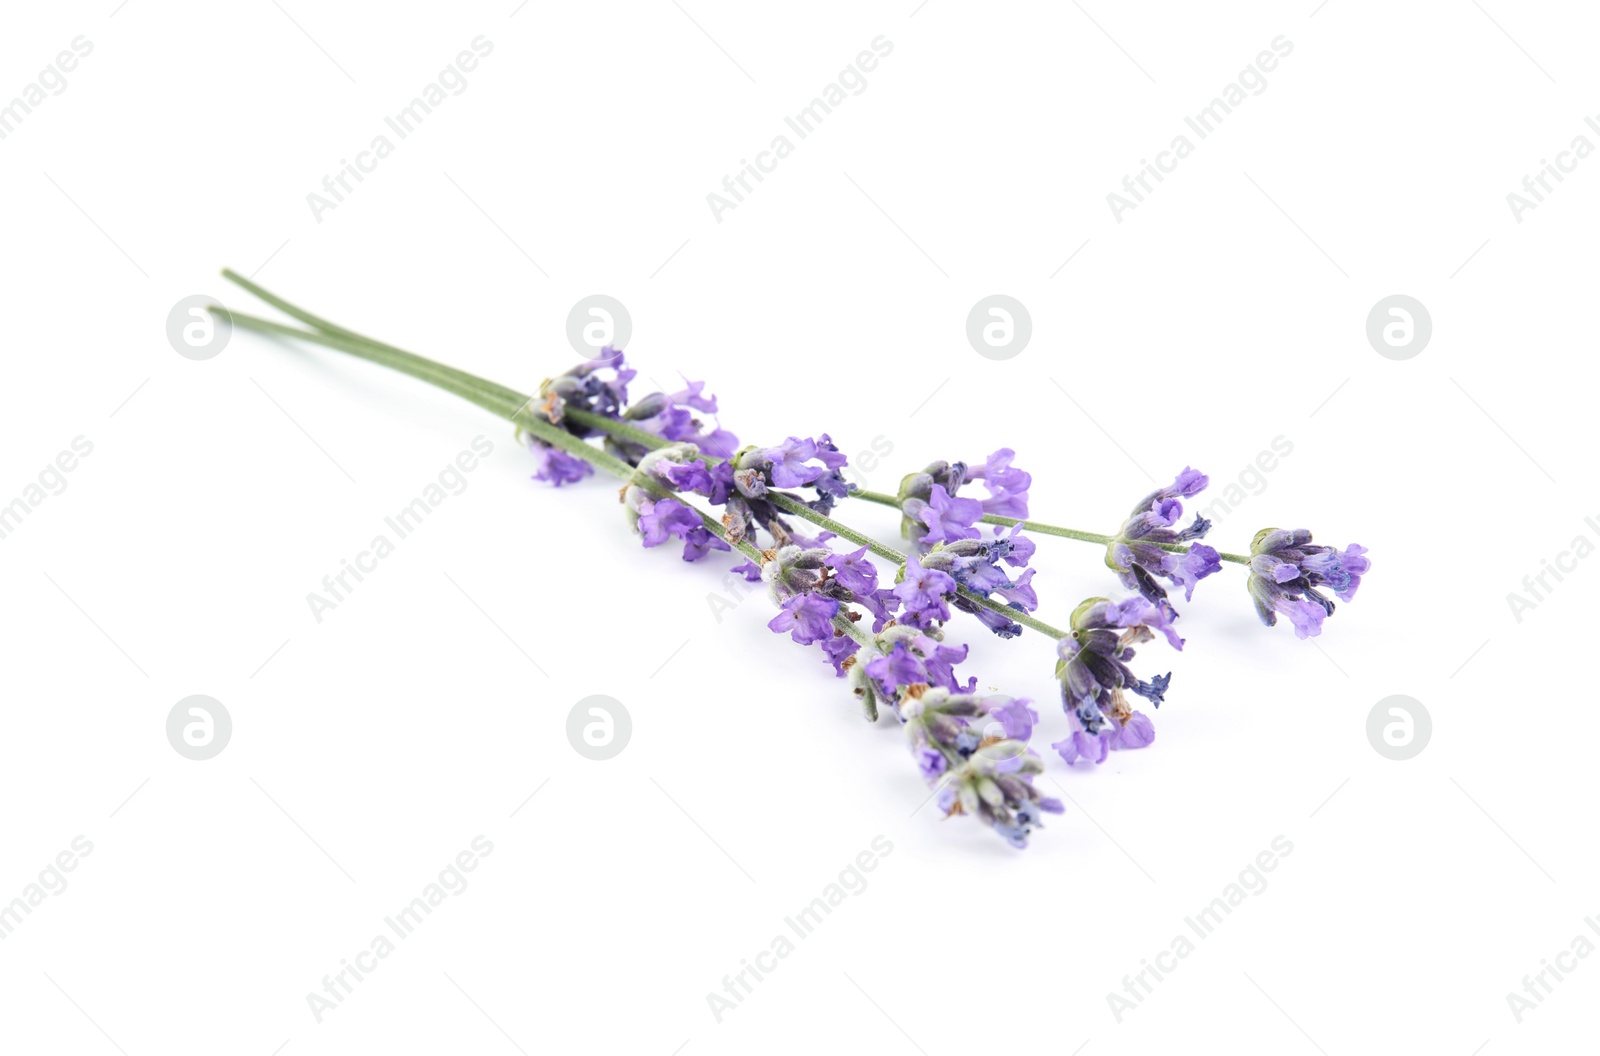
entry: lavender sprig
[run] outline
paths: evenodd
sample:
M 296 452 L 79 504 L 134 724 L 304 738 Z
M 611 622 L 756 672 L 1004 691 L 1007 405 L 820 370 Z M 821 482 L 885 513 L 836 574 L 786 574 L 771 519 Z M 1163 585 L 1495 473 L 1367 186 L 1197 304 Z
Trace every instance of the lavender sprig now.
M 1155 735 L 1149 719 L 1129 705 L 1128 693 L 1160 705 L 1171 675 L 1141 679 L 1128 667 L 1136 645 L 1160 633 L 1179 649 L 1163 579 L 1192 593 L 1195 584 L 1229 562 L 1251 566 L 1247 585 L 1263 623 L 1288 614 L 1299 638 L 1318 634 L 1334 603 L 1320 589 L 1348 601 L 1371 564 L 1363 547 L 1317 547 L 1306 530 L 1259 532 L 1249 556 L 1217 552 L 1199 541 L 1210 525 L 1203 517 L 1179 529 L 1183 503 L 1208 482 L 1191 468 L 1141 501 L 1113 536 L 1028 520 L 1029 474 L 1013 465 L 1014 451 L 1000 448 L 981 463 L 939 462 L 906 477 L 895 497 L 848 485 L 842 473 L 846 460 L 826 434 L 744 447 L 713 419 L 718 404 L 700 381 L 631 401 L 628 385 L 638 376 L 614 348 L 547 380 L 530 396 L 356 333 L 305 312 L 230 271 L 224 276 L 301 321 L 311 332 L 230 312 L 236 325 L 322 344 L 416 376 L 514 422 L 536 456 L 535 478 L 563 487 L 603 470 L 627 481 L 622 494 L 632 524 L 647 548 L 681 540 L 684 561 L 738 550 L 746 578 L 765 582 L 779 611 L 767 626 L 801 645 L 813 645 L 859 697 L 870 719 L 883 703 L 904 723 L 923 774 L 934 783 L 944 813 L 975 815 L 1020 847 L 1042 812 L 1061 809 L 1030 787 L 1043 762 L 1025 746 L 1038 717 L 1026 699 L 975 697 L 976 678 L 961 683 L 953 671 L 968 651 L 944 640 L 952 610 L 970 613 L 1003 638 L 1031 629 L 1056 639 L 1069 736 L 1054 746 L 1067 762 L 1105 759 L 1110 749 L 1146 747 Z M 1068 632 L 1037 619 L 1031 541 L 1022 531 L 1098 543 L 1107 547 L 1107 563 L 1137 595 L 1122 601 L 1091 599 L 1075 610 Z M 898 508 L 913 552 L 900 552 L 832 518 L 834 505 L 848 496 Z M 894 583 L 881 587 L 872 556 L 894 563 Z M 785 518 L 807 521 L 819 530 L 809 538 Z M 720 520 L 688 500 L 692 495 L 721 512 Z M 838 537 L 859 548 L 839 553 L 829 544 Z M 758 531 L 773 539 L 770 548 L 754 545 Z

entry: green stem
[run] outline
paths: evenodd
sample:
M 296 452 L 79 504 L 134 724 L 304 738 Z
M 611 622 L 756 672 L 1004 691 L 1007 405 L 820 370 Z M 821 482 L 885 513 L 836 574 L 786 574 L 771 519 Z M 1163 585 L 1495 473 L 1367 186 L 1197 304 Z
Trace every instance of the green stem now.
M 298 307 L 229 269 L 224 269 L 221 275 L 265 302 L 321 332 L 353 343 L 366 345 L 386 356 L 375 361 L 404 370 L 399 364 L 406 363 L 428 370 L 431 375 L 453 379 L 492 393 L 504 399 L 526 402 L 529 397 L 489 380 L 410 352 L 340 326 Z M 347 346 L 330 346 L 349 351 Z M 424 375 L 405 371 L 419 377 Z M 301 331 L 288 330 L 297 335 Z
M 566 408 L 563 412 L 564 416 L 579 424 L 604 432 L 609 436 L 651 449 L 656 449 L 667 446 L 672 442 L 621 419 L 611 418 L 577 408 Z M 707 455 L 701 455 L 703 461 L 713 464 L 723 460 Z
M 980 518 L 981 522 L 1005 526 L 1021 525 L 1025 530 L 1040 534 L 1105 545 L 1114 542 L 1116 537 L 999 515 L 986 514 Z M 883 493 L 861 490 L 851 491 L 851 497 L 886 506 L 900 508 L 902 504 L 897 497 Z M 1250 564 L 1251 556 L 1227 553 L 1218 553 L 1222 560 L 1243 564 Z M 1187 553 L 1191 547 L 1173 543 L 1155 543 L 1159 548 L 1175 553 Z
M 214 309 L 226 312 L 236 327 L 309 341 L 379 364 L 428 382 L 512 422 L 540 439 L 625 480 L 632 477 L 634 468 L 616 457 L 547 422 L 528 408 L 528 397 L 461 371 L 440 372 L 431 361 L 405 353 L 397 353 L 359 340 L 322 332 L 308 331 L 230 310 Z

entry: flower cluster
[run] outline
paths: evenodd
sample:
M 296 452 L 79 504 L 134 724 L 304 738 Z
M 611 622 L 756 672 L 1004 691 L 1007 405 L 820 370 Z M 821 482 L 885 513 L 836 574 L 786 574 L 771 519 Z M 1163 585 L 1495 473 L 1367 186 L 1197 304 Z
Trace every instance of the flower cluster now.
M 1021 519 L 1027 516 L 1031 474 L 1012 466 L 1014 450 L 1002 447 L 978 465 L 939 461 L 903 478 L 897 497 L 902 513 L 902 534 L 916 543 L 922 561 L 907 566 L 905 579 L 929 584 L 918 591 L 918 598 L 929 602 L 920 612 L 909 604 L 906 619 L 923 624 L 932 619 L 948 620 L 948 605 L 971 614 L 1004 639 L 1021 634 L 1021 626 L 1012 618 L 977 603 L 973 597 L 988 599 L 998 595 L 1008 607 L 1030 614 L 1039 603 L 1031 583 L 1034 573 L 1028 566 L 1035 550 L 1032 540 L 1021 535 L 1021 526 L 994 529 L 994 538 L 986 539 L 978 523 L 985 515 Z M 982 481 L 988 494 L 982 499 L 958 494 L 969 481 Z M 1002 565 L 1021 570 L 1014 578 L 1003 570 Z M 930 581 L 925 572 L 938 573 Z
M 883 704 L 905 725 L 921 773 L 938 787 L 939 808 L 947 815 L 964 814 L 976 817 L 1020 849 L 1044 812 L 1061 812 L 1060 802 L 1039 796 L 1031 779 L 1043 770 L 1043 761 L 1026 746 L 1039 716 L 1026 699 L 974 697 L 978 679 L 959 680 L 954 668 L 967 658 L 967 647 L 945 643 L 941 624 L 950 617 L 946 601 L 957 583 L 951 574 L 922 566 L 914 556 L 908 559 L 904 576 L 893 588 L 881 588 L 867 547 L 841 554 L 828 545 L 833 536 L 825 531 L 816 539 L 793 542 L 760 553 L 760 565 L 748 560 L 738 571 L 765 582 L 779 610 L 767 626 L 801 645 L 818 645 L 839 675 L 845 676 L 871 719 Z M 986 545 L 974 543 L 963 556 L 935 549 L 928 558 L 938 562 L 986 560 Z M 852 627 L 865 617 L 850 606 L 858 605 L 877 620 L 871 637 Z M 994 546 L 997 562 L 1013 552 L 1010 538 Z
M 1011 466 L 1015 451 L 1004 448 L 992 453 L 982 465 L 972 466 L 962 462 L 936 462 L 902 479 L 898 495 L 903 515 L 902 533 L 923 548 L 940 543 L 981 537 L 976 523 L 986 514 L 1025 519 L 1028 513 L 1028 490 L 1031 485 L 1031 474 Z M 989 495 L 982 500 L 957 495 L 963 484 L 974 480 L 982 480 Z
M 1023 848 L 1032 829 L 1039 826 L 1042 812 L 1062 813 L 1061 801 L 1041 796 L 1031 783 L 1034 776 L 1043 772 L 1043 761 L 1026 747 L 1026 740 L 986 735 L 976 728 L 973 721 L 987 715 L 1007 714 L 1007 709 L 1028 711 L 1027 702 L 998 697 L 992 704 L 969 693 L 953 693 L 943 687 L 917 687 L 907 693 L 901 708 L 912 752 L 925 779 L 936 786 L 936 803 L 945 816 L 964 814 L 977 817 L 1017 848 Z
M 1022 535 L 1020 525 L 1008 530 L 996 527 L 993 539 L 975 538 L 937 544 L 921 557 L 919 567 L 927 572 L 940 574 L 950 581 L 943 596 L 952 607 L 975 616 L 992 631 L 1004 639 L 1021 634 L 1021 625 L 1005 614 L 978 604 L 973 597 L 988 599 L 998 595 L 1009 608 L 1029 614 L 1038 608 L 1038 596 L 1031 583 L 1036 570 L 1027 567 L 1035 551 L 1034 541 Z M 1023 570 L 1014 578 L 1008 576 L 1002 565 Z M 908 561 L 907 574 L 909 580 L 911 566 Z M 949 619 L 946 612 L 940 619 Z M 958 586 L 966 593 L 956 592 Z
M 624 353 L 607 345 L 600 354 L 541 384 L 534 406 L 541 417 L 582 439 L 602 434 L 600 429 L 578 423 L 566 415 L 570 408 L 628 423 L 668 441 L 694 443 L 701 452 L 724 458 L 738 447 L 737 437 L 715 425 L 707 429 L 694 412 L 714 414 L 717 409 L 716 398 L 704 395 L 704 383 L 685 379 L 685 389 L 675 393 L 655 393 L 629 405 L 628 385 L 638 374 L 626 365 Z M 577 482 L 593 473 L 590 463 L 530 436 L 528 442 L 538 464 L 533 478 L 558 486 Z M 607 450 L 636 466 L 650 449 L 606 435 Z
M 1346 550 L 1312 544 L 1312 533 L 1305 529 L 1264 529 L 1253 538 L 1247 587 L 1262 623 L 1275 627 L 1279 613 L 1288 616 L 1298 639 L 1319 636 L 1323 621 L 1336 610 L 1333 601 L 1316 590 L 1322 586 L 1347 603 L 1354 597 L 1361 578 L 1372 567 L 1365 547 L 1352 543 Z
M 1148 746 L 1154 739 L 1154 726 L 1148 717 L 1132 709 L 1126 693 L 1138 694 L 1159 708 L 1170 681 L 1170 673 L 1145 680 L 1138 678 L 1127 665 L 1135 656 L 1134 645 L 1151 640 L 1159 631 L 1176 650 L 1184 645 L 1173 629 L 1167 607 L 1136 595 L 1118 602 L 1096 597 L 1081 603 L 1071 616 L 1069 636 L 1059 641 L 1057 672 L 1070 731 L 1066 738 L 1051 745 L 1069 765 L 1081 759 L 1101 764 L 1112 749 L 1134 749 Z
M 1196 495 L 1210 483 L 1207 476 L 1186 466 L 1172 484 L 1148 494 L 1135 507 L 1107 548 L 1106 562 L 1127 588 L 1136 590 L 1152 603 L 1167 607 L 1170 615 L 1175 615 L 1166 601 L 1167 592 L 1156 580 L 1161 577 L 1185 589 L 1185 600 L 1191 600 L 1197 581 L 1221 569 L 1220 553 L 1198 541 L 1181 553 L 1164 548 L 1203 538 L 1212 524 L 1198 514 L 1187 528 L 1175 529 L 1184 514 L 1181 499 Z
M 733 540 L 749 539 L 760 527 L 782 545 L 796 537 L 792 527 L 769 497 L 779 489 L 810 486 L 818 497 L 805 505 L 824 515 L 836 499 L 850 492 L 841 472 L 848 460 L 824 433 L 818 439 L 791 437 L 773 448 L 744 447 L 725 460 L 718 457 L 656 465 L 661 480 L 675 490 L 699 494 L 723 510 L 722 522 Z
M 694 562 L 714 551 L 728 552 L 731 546 L 708 528 L 700 514 L 679 500 L 663 494 L 658 482 L 670 467 L 699 466 L 699 450 L 694 444 L 680 443 L 652 451 L 643 457 L 622 497 L 632 523 L 645 548 L 659 546 L 674 537 L 683 540 L 682 560 Z
M 939 630 L 927 631 L 899 623 L 877 634 L 872 641 L 873 659 L 850 668 L 851 688 L 867 707 L 875 711 L 877 702 L 886 702 L 896 715 L 901 715 L 900 704 L 904 695 L 920 686 L 935 686 L 954 693 L 972 693 L 978 682 L 973 676 L 964 687 L 956 678 L 953 668 L 966 659 L 968 647 L 946 645 Z

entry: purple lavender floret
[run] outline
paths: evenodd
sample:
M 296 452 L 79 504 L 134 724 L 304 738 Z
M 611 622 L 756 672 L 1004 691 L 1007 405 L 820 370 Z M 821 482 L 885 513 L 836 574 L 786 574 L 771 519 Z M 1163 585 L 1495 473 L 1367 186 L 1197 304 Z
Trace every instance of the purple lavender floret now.
M 1134 646 L 1162 634 L 1174 648 L 1181 649 L 1184 641 L 1174 632 L 1168 607 L 1136 595 L 1120 601 L 1092 597 L 1079 605 L 1071 617 L 1071 634 L 1058 643 L 1057 677 L 1061 681 L 1063 706 L 1069 718 L 1069 736 L 1051 745 L 1069 765 L 1079 761 L 1102 763 L 1110 750 L 1143 748 L 1154 740 L 1154 726 L 1148 717 L 1132 708 L 1126 694 L 1137 694 L 1159 708 L 1170 681 L 1170 673 L 1143 681 L 1128 666 L 1135 654 Z
M 953 692 L 972 692 L 977 680 L 973 678 L 964 686 L 955 678 L 954 667 L 965 659 L 968 651 L 966 646 L 950 646 L 914 628 L 901 625 L 879 638 L 880 646 L 887 646 L 887 652 L 882 652 L 864 665 L 864 674 L 873 681 L 876 694 L 894 706 L 906 690 L 920 684 L 940 687 Z
M 1127 723 L 1113 733 L 1110 739 L 1112 749 L 1136 749 L 1145 747 L 1152 743 L 1155 736 L 1153 722 L 1141 712 L 1134 711 Z
M 930 781 L 938 777 L 948 769 L 948 763 L 943 753 L 933 748 L 922 748 L 914 751 L 914 755 L 917 760 L 919 769 L 925 779 Z
M 839 613 L 839 601 L 812 593 L 804 593 L 788 599 L 781 607 L 779 614 L 768 623 L 768 628 L 778 633 L 789 633 L 794 642 L 804 645 L 814 644 L 834 638 L 833 617 Z
M 702 396 L 705 382 L 694 381 L 684 378 L 686 388 L 676 393 L 669 394 L 668 398 L 673 404 L 687 407 L 707 413 L 716 413 L 718 409 L 715 396 Z
M 827 471 L 827 467 L 822 465 L 814 466 L 808 463 L 819 454 L 815 439 L 790 437 L 778 445 L 760 451 L 760 457 L 766 464 L 768 478 L 773 485 L 782 488 L 800 487 L 811 483 Z
M 641 500 L 638 506 L 638 528 L 641 534 L 643 545 L 648 548 L 660 545 L 672 536 L 684 537 L 692 528 L 701 526 L 701 520 L 691 509 L 675 499 L 653 499 L 646 497 Z
M 837 499 L 846 497 L 855 486 L 846 481 L 842 471 L 848 464 L 848 459 L 834 444 L 828 434 L 824 433 L 817 438 L 817 458 L 825 464 L 826 472 L 812 483 L 817 492 L 817 499 L 806 503 L 815 511 L 827 516 Z
M 1324 620 L 1335 612 L 1335 603 L 1318 589 L 1327 589 L 1342 601 L 1352 601 L 1362 577 L 1372 568 L 1365 547 L 1355 543 L 1344 549 L 1313 544 L 1310 530 L 1264 529 L 1253 538 L 1247 587 L 1262 623 L 1274 627 L 1280 614 L 1289 618 L 1298 639 L 1319 636 Z
M 735 434 L 718 426 L 708 431 L 702 431 L 694 440 L 704 453 L 721 458 L 730 458 L 740 445 Z
M 694 412 L 715 413 L 716 399 L 703 394 L 705 382 L 685 380 L 686 388 L 675 393 L 654 393 L 630 404 L 628 386 L 638 373 L 626 365 L 624 353 L 608 345 L 594 357 L 541 384 L 533 407 L 543 418 L 582 439 L 601 434 L 600 430 L 576 423 L 567 416 L 569 408 L 623 421 L 669 441 L 693 443 L 706 454 L 726 459 L 739 447 L 737 437 L 715 425 L 707 429 Z M 606 435 L 605 446 L 611 453 L 636 466 L 650 448 Z
M 1010 466 L 1016 452 L 1009 448 L 1003 448 L 990 455 L 983 464 L 969 469 L 967 479 L 984 481 L 990 496 L 982 501 L 982 513 L 1025 519 L 1028 515 L 1028 491 L 1031 485 L 1031 474 Z
M 902 512 L 901 530 L 903 536 L 914 541 L 920 547 L 924 546 L 924 537 L 931 527 L 924 517 L 924 511 L 931 499 L 935 488 L 942 489 L 951 526 L 958 530 L 976 522 L 981 515 L 981 503 L 949 510 L 948 499 L 956 494 L 966 478 L 967 468 L 966 463 L 938 461 L 930 464 L 921 471 L 903 476 L 897 496 Z M 932 513 L 936 530 L 942 531 L 947 518 L 939 510 Z
M 529 447 L 535 458 L 536 469 L 531 478 L 549 483 L 556 487 L 577 482 L 593 474 L 593 467 L 588 461 L 569 454 L 562 450 L 529 437 Z
M 967 594 L 946 591 L 951 606 L 974 616 L 1001 638 L 1010 638 L 1021 634 L 1022 626 L 1011 616 L 978 603 L 971 595 L 988 600 L 998 594 L 1008 607 L 1022 614 L 1034 612 L 1038 605 L 1037 595 L 1031 585 L 1034 570 L 1026 569 L 1013 579 L 1001 565 L 1023 566 L 1033 553 L 1033 544 L 1014 529 L 1007 535 L 997 535 L 994 540 L 966 539 L 937 544 L 919 559 L 923 568 L 944 572 Z
M 766 583 L 775 602 L 781 605 L 796 595 L 817 592 L 845 602 L 852 600 L 850 592 L 835 580 L 829 577 L 826 561 L 833 553 L 824 546 L 804 547 L 792 543 L 764 552 L 760 578 Z
M 877 589 L 877 570 L 867 555 L 869 547 L 863 546 L 851 553 L 830 555 L 824 562 L 833 570 L 835 579 L 856 595 L 870 595 Z
M 907 501 L 903 507 L 907 513 L 921 521 L 924 528 L 918 537 L 918 543 L 926 545 L 980 537 L 979 531 L 974 527 L 983 514 L 982 504 L 977 500 L 953 497 L 942 485 L 934 484 L 931 489 L 928 500 L 912 499 Z
M 711 497 L 715 486 L 711 471 L 703 462 L 696 460 L 684 463 L 668 462 L 657 463 L 656 472 L 677 491 L 693 492 Z
M 831 499 L 843 497 L 849 493 L 849 486 L 844 480 L 840 471 L 848 464 L 848 458 L 838 450 L 827 433 L 814 438 L 789 437 L 774 447 L 745 449 L 736 460 L 739 469 L 757 472 L 768 485 L 779 488 L 815 487 L 831 509 Z
M 1195 496 L 1208 485 L 1208 477 L 1187 466 L 1170 485 L 1152 492 L 1139 502 L 1107 548 L 1106 564 L 1116 572 L 1124 586 L 1136 590 L 1153 603 L 1166 606 L 1167 591 L 1157 580 L 1165 579 L 1185 590 L 1185 600 L 1191 600 L 1196 583 L 1221 569 L 1220 553 L 1206 544 L 1195 542 L 1208 532 L 1212 524 L 1198 514 L 1188 528 L 1176 528 L 1184 513 L 1181 499 Z M 1169 551 L 1164 545 L 1192 543 L 1184 552 Z
M 1010 465 L 1016 453 L 1007 447 L 994 452 L 981 464 L 971 466 L 963 462 L 934 462 L 919 472 L 906 475 L 902 480 L 897 496 L 902 510 L 902 534 L 924 548 L 940 543 L 981 537 L 976 526 L 983 516 L 992 515 L 1026 518 L 1031 475 Z M 974 480 L 982 480 L 989 495 L 982 500 L 958 494 L 963 485 Z
M 825 515 L 831 509 L 836 497 L 849 493 L 840 470 L 847 462 L 825 433 L 818 438 L 790 437 L 777 446 L 765 448 L 747 447 L 732 453 L 729 460 L 710 466 L 712 486 L 707 494 L 712 504 L 724 506 L 723 523 L 735 540 L 747 538 L 762 528 L 782 546 L 799 537 L 769 496 L 772 490 L 808 486 L 816 490 L 817 498 L 804 504 Z M 806 501 L 791 495 L 797 501 Z
M 705 453 L 720 458 L 730 457 L 738 446 L 737 436 L 717 426 L 708 429 L 694 414 L 691 407 L 677 404 L 672 396 L 656 392 L 630 407 L 619 417 L 628 423 L 669 441 L 692 443 Z M 635 465 L 647 449 L 615 437 L 607 436 L 606 447 Z
M 989 543 L 990 552 L 998 559 L 1013 567 L 1024 568 L 1030 563 L 1036 549 L 1035 544 L 1030 537 L 1022 535 L 1023 528 L 1020 524 L 1007 529 L 999 526 L 994 529 L 995 539 Z
M 875 635 L 882 632 L 890 621 L 896 618 L 901 601 L 892 588 L 879 588 L 873 591 L 857 594 L 855 600 L 874 617 L 872 630 Z
M 823 640 L 820 644 L 825 660 L 833 666 L 838 677 L 845 677 L 849 669 L 851 660 L 859 651 L 860 645 L 851 637 L 845 634 L 836 633 L 832 638 Z
M 955 594 L 956 582 L 951 576 L 941 571 L 925 568 L 914 555 L 908 557 L 902 580 L 894 588 L 894 593 L 901 601 L 904 611 L 901 622 L 911 626 L 926 627 L 935 622 L 948 621 L 951 615 L 945 598 Z
M 726 552 L 732 551 L 730 545 L 701 524 L 698 524 L 684 535 L 683 560 L 691 562 L 701 559 L 713 551 Z
M 692 562 L 703 558 L 713 551 L 731 551 L 730 545 L 710 530 L 696 511 L 677 499 L 659 496 L 634 482 L 624 489 L 624 499 L 634 526 L 641 536 L 642 545 L 648 548 L 658 546 L 675 537 L 683 540 L 683 560 Z M 635 479 L 642 482 L 654 475 L 660 480 L 667 467 L 680 468 L 687 464 L 676 461 L 692 457 L 694 449 L 690 446 L 663 449 L 651 453 L 642 464 Z
M 1038 608 L 1038 596 L 1030 584 L 1036 570 L 1028 567 L 1010 584 L 995 587 L 994 592 L 1004 598 L 1012 607 L 1031 613 Z
M 626 366 L 624 353 L 607 345 L 598 355 L 541 384 L 537 407 L 541 414 L 554 424 L 564 424 L 564 410 L 570 406 L 608 417 L 617 417 L 628 400 L 627 386 L 637 375 L 636 371 Z M 580 436 L 594 435 L 592 431 L 576 430 L 568 423 L 569 430 Z

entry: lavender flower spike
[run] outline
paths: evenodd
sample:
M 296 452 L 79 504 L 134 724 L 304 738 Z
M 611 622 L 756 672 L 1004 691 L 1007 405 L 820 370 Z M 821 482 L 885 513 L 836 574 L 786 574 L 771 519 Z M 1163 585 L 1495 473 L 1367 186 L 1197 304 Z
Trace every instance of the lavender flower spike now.
M 1179 544 L 1202 538 L 1212 525 L 1198 514 L 1188 528 L 1174 528 L 1183 515 L 1182 498 L 1193 497 L 1209 484 L 1208 477 L 1187 466 L 1170 485 L 1152 492 L 1137 504 L 1107 549 L 1106 564 L 1116 572 L 1125 587 L 1136 590 L 1153 603 L 1166 606 L 1166 591 L 1156 580 L 1161 577 L 1185 589 L 1185 601 L 1190 600 L 1196 583 L 1221 569 L 1220 553 L 1206 544 L 1196 542 L 1183 553 L 1168 551 L 1162 544 Z
M 663 544 L 672 536 L 683 540 L 682 560 L 693 562 L 706 556 L 712 551 L 730 551 L 730 545 L 710 532 L 692 508 L 676 499 L 660 495 L 661 490 L 679 486 L 676 474 L 701 468 L 698 449 L 694 444 L 680 443 L 649 452 L 640 462 L 623 493 L 623 500 L 633 526 L 642 535 L 642 544 L 648 548 Z
M 1062 685 L 1063 706 L 1068 714 L 1070 729 L 1068 737 L 1051 745 L 1069 765 L 1080 760 L 1101 764 L 1110 750 L 1143 748 L 1154 740 L 1154 727 L 1148 717 L 1132 709 L 1126 693 L 1138 694 L 1159 708 L 1170 681 L 1170 674 L 1142 681 L 1127 665 L 1135 656 L 1134 646 L 1162 634 L 1175 649 L 1184 645 L 1171 626 L 1169 607 L 1134 595 L 1120 602 L 1096 597 L 1081 603 L 1071 616 L 1071 634 L 1058 643 L 1057 676 Z
M 1275 626 L 1279 614 L 1288 616 L 1300 640 L 1320 635 L 1323 621 L 1334 613 L 1335 604 L 1317 589 L 1327 589 L 1342 601 L 1352 601 L 1361 579 L 1372 567 L 1366 548 L 1354 543 L 1344 550 L 1312 544 L 1312 533 L 1305 529 L 1263 529 L 1253 539 L 1247 587 L 1263 624 Z
M 1043 771 L 1043 761 L 1020 739 L 981 737 L 971 723 L 985 714 L 1003 712 L 1005 702 L 990 709 L 981 698 L 968 694 L 953 694 L 942 688 L 919 687 L 908 693 L 901 706 L 912 751 L 925 778 L 936 785 L 938 808 L 947 815 L 968 814 L 985 822 L 1014 847 L 1025 848 L 1030 831 L 1039 826 L 1042 812 L 1062 813 L 1061 801 L 1041 796 L 1032 784 L 1033 777 Z

